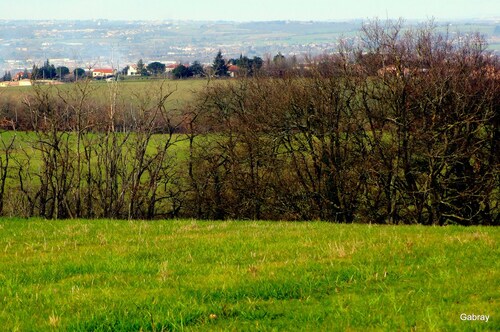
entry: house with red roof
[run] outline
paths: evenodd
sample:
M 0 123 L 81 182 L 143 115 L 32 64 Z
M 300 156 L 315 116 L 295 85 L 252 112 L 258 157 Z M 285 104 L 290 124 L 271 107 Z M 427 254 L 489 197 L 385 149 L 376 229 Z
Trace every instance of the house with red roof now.
M 108 68 L 97 68 L 92 70 L 92 77 L 95 78 L 105 78 L 113 76 L 116 74 L 116 70 Z
M 19 81 L 25 79 L 31 79 L 31 73 L 29 73 L 28 71 L 27 76 L 25 72 L 17 72 L 12 78 L 13 81 Z
M 229 76 L 233 78 L 238 77 L 238 72 L 239 74 L 240 68 L 238 66 L 234 65 L 230 65 L 228 68 L 228 70 Z
M 183 66 L 187 68 L 189 67 L 189 64 L 186 64 L 174 63 L 172 64 L 167 64 L 165 68 L 165 72 L 167 73 L 171 72 L 175 69 L 180 66 Z

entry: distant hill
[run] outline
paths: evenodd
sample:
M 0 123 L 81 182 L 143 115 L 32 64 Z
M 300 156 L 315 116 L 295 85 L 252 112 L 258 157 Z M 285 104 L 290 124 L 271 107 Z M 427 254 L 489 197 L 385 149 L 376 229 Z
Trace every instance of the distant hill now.
M 154 61 L 175 61 L 190 62 L 196 60 L 207 63 L 211 62 L 216 53 L 220 48 L 226 57 L 235 57 L 240 55 L 257 56 L 274 55 L 279 52 L 285 55 L 311 55 L 335 52 L 339 37 L 354 37 L 360 28 L 363 21 L 357 20 L 341 22 L 281 21 L 255 22 L 244 22 L 218 21 L 214 22 L 192 21 L 122 21 L 97 20 L 77 21 L 0 21 L 0 70 L 14 70 L 31 67 L 48 59 L 54 64 L 72 67 L 103 66 L 123 67 L 142 58 L 145 62 Z M 476 30 L 490 38 L 489 43 L 492 49 L 500 49 L 498 38 L 500 28 L 495 21 L 479 21 L 475 22 L 463 22 L 453 25 L 453 29 L 461 29 L 465 31 Z

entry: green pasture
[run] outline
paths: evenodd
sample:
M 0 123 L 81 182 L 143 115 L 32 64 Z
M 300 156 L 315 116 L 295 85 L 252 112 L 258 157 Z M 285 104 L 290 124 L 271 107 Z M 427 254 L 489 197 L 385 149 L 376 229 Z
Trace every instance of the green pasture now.
M 42 86 L 41 89 L 48 89 L 56 99 L 59 94 L 72 101 L 78 100 L 79 90 L 83 85 L 88 84 L 88 88 L 91 92 L 87 103 L 109 104 L 112 92 L 116 87 L 118 103 L 125 107 L 131 103 L 147 102 L 154 97 L 161 85 L 165 91 L 173 92 L 167 100 L 166 105 L 167 109 L 176 110 L 183 108 L 186 103 L 194 99 L 199 92 L 208 84 L 215 82 L 201 79 L 191 79 L 189 80 L 130 80 L 114 82 L 98 81 L 82 82 L 51 86 Z M 15 135 L 15 140 L 11 166 L 18 162 L 24 162 L 27 158 L 31 159 L 30 169 L 38 170 L 41 165 L 41 154 L 37 147 L 40 138 L 33 132 L 0 130 L 0 152 L 4 148 L 3 144 L 8 144 Z M 22 106 L 23 100 L 34 93 L 33 87 L 11 87 L 0 89 L 0 102 L 4 106 L 6 101 Z M 185 137 L 176 134 L 173 138 L 174 144 L 170 150 L 172 156 L 177 156 L 181 161 L 187 154 L 187 144 Z M 165 139 L 165 135 L 157 134 L 153 138 L 148 146 L 148 154 L 154 154 L 157 146 L 162 144 Z M 76 154 L 76 135 L 72 133 L 60 133 L 63 139 L 68 138 L 71 148 Z M 16 174 L 9 174 L 8 184 L 16 182 Z M 86 134 L 85 140 L 91 141 L 96 134 Z M 129 139 L 131 148 L 136 134 L 132 133 Z M 116 134 L 120 140 L 126 134 Z M 172 117 L 178 117 L 178 112 L 174 111 Z M 148 100 L 148 93 L 153 95 Z
M 40 142 L 44 137 L 38 137 L 35 132 L 11 131 L 0 132 L 0 152 L 4 149 L 3 144 L 8 145 L 14 138 L 14 148 L 10 154 L 10 163 L 6 185 L 8 190 L 19 186 L 18 170 L 20 165 L 26 165 L 29 160 L 29 170 L 34 174 L 39 173 L 43 165 L 42 153 L 40 149 L 42 144 Z M 173 134 L 171 141 L 171 145 L 168 150 L 168 154 L 174 161 L 172 165 L 178 171 L 182 171 L 186 164 L 188 158 L 189 144 L 186 134 Z M 148 144 L 146 154 L 149 156 L 156 155 L 165 143 L 168 138 L 165 134 L 154 134 Z M 71 154 L 70 159 L 74 164 L 77 157 L 77 138 L 75 133 L 59 133 L 62 140 L 61 146 L 64 146 L 67 139 Z M 134 152 L 137 133 L 124 134 L 123 133 L 115 133 L 119 142 L 127 138 L 127 143 L 124 150 L 130 158 Z M 88 143 L 82 142 L 80 149 L 80 156 L 84 162 L 84 145 L 94 141 L 102 141 L 103 137 L 97 137 L 97 135 L 105 136 L 105 133 L 98 134 L 92 133 L 87 133 L 82 139 Z M 29 185 L 39 184 L 40 179 L 37 177 L 32 177 Z M 97 164 L 97 152 L 93 152 L 92 162 Z M 6 158 L 2 154 L 1 158 Z
M 350 331 L 462 331 L 467 330 L 492 331 L 500 329 L 500 296 L 499 229 L 482 227 L 445 227 L 344 225 L 315 222 L 294 223 L 274 222 L 207 222 L 188 220 L 146 222 L 142 221 L 95 220 L 50 221 L 37 219 L 0 219 L 0 320 L 4 331 L 41 331 L 60 330 L 83 331 L 148 331 L 177 330 L 210 331 L 219 330 Z M 461 313 L 490 316 L 488 322 L 460 320 Z
M 113 82 L 101 81 L 91 81 L 89 84 L 91 92 L 91 99 L 98 102 L 108 102 L 112 89 L 116 86 L 118 91 L 117 98 L 118 102 L 130 100 L 132 94 L 144 94 L 158 88 L 162 83 L 166 91 L 168 90 L 173 92 L 168 101 L 172 105 L 183 104 L 192 100 L 197 92 L 201 91 L 206 85 L 214 82 L 203 79 L 173 80 L 168 79 L 162 80 L 129 80 Z M 33 93 L 33 87 L 28 86 L 26 87 L 16 87 L 0 88 L 0 102 L 8 100 L 21 103 L 24 97 Z M 60 85 L 48 86 L 43 86 L 42 88 L 51 90 L 56 94 L 60 91 L 62 95 L 67 96 L 76 90 L 76 85 L 82 85 L 86 83 L 80 82 L 78 83 L 69 83 Z

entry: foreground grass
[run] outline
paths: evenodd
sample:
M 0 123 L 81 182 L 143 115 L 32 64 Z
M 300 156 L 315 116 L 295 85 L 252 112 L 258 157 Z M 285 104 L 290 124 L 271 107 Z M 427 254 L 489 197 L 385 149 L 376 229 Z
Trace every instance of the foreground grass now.
M 428 228 L 415 226 L 392 227 L 317 223 L 162 221 L 156 222 L 95 220 L 59 221 L 0 219 L 0 320 L 3 330 L 178 330 L 474 330 L 500 330 L 500 270 L 498 242 L 500 235 L 499 228 L 461 227 Z M 465 322 L 460 320 L 461 313 L 490 315 L 489 322 Z

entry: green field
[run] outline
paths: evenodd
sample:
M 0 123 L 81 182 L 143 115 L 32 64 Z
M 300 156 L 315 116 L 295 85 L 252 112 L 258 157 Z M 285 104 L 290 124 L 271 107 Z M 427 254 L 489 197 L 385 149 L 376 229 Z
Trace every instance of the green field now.
M 118 101 L 122 100 L 129 101 L 132 93 L 143 94 L 153 89 L 163 83 L 173 93 L 169 99 L 170 104 L 184 103 L 193 99 L 197 92 L 201 91 L 210 81 L 203 79 L 175 80 L 146 80 L 134 80 L 118 81 Z M 33 87 L 27 86 L 25 87 L 16 87 L 0 88 L 0 103 L 4 103 L 8 100 L 19 103 L 22 103 L 24 97 L 32 92 Z M 90 81 L 92 91 L 91 98 L 96 101 L 108 102 L 109 98 L 110 90 L 113 84 L 109 82 L 101 81 Z M 59 89 L 62 94 L 67 96 L 68 93 L 75 89 L 75 83 L 61 84 L 63 85 L 45 86 L 44 88 L 52 89 L 56 93 Z M 85 84 L 81 82 L 79 84 Z
M 0 320 L 3 330 L 35 331 L 52 330 L 108 331 L 171 330 L 281 330 L 335 331 L 348 330 L 424 331 L 500 330 L 500 296 L 499 229 L 482 227 L 444 227 L 345 225 L 323 223 L 160 221 L 153 222 L 96 220 L 48 221 L 37 219 L 0 219 Z M 489 315 L 489 322 L 467 322 L 460 319 L 461 313 Z

